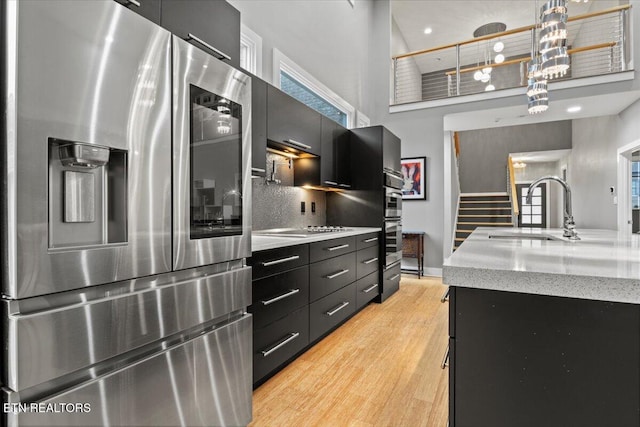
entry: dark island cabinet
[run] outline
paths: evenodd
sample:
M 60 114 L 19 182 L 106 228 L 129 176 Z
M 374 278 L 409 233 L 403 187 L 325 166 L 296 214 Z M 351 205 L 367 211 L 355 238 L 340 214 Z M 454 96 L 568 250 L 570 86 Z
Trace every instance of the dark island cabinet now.
M 162 0 L 161 19 L 161 25 L 175 35 L 192 43 L 237 68 L 240 66 L 240 12 L 224 0 Z
M 321 115 L 317 112 L 276 88 L 269 85 L 267 89 L 267 137 L 271 145 L 283 150 L 288 150 L 292 152 L 303 152 L 321 156 Z
M 378 262 L 369 262 L 361 273 L 360 280 L 356 280 L 358 269 L 357 260 L 370 261 L 380 249 L 377 243 L 378 232 L 364 235 L 341 237 L 300 245 L 277 248 L 254 252 L 248 263 L 253 267 L 252 304 L 248 309 L 254 316 L 254 388 L 261 384 L 293 360 L 302 352 L 343 323 L 379 295 Z
M 252 165 L 252 176 L 261 177 L 265 177 L 266 173 L 266 158 L 267 136 L 267 83 L 261 79 L 252 75 Z
M 451 287 L 450 348 L 450 425 L 458 427 L 475 426 L 509 427 L 570 426 L 590 427 L 613 426 L 620 427 L 640 425 L 640 309 L 638 305 L 457 287 Z
M 116 2 L 121 4 L 136 13 L 157 24 L 161 24 L 161 0 L 115 0 Z

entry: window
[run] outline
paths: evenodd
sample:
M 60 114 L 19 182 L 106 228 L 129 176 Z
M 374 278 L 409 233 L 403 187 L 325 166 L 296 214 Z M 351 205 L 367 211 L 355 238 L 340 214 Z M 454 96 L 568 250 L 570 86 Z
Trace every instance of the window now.
M 632 208 L 636 209 L 640 208 L 640 161 L 632 161 L 632 184 L 631 188 L 632 196 Z
M 348 128 L 353 127 L 355 120 L 355 108 L 348 103 L 279 51 L 273 48 L 274 56 L 274 83 L 283 91 L 313 109 L 342 125 Z
M 285 72 L 281 70 L 281 90 L 308 106 L 345 127 L 347 126 L 347 114 L 328 102 L 317 94 L 289 75 Z
M 262 77 L 262 38 L 243 24 L 242 23 L 241 31 L 240 54 L 240 67 L 259 77 Z

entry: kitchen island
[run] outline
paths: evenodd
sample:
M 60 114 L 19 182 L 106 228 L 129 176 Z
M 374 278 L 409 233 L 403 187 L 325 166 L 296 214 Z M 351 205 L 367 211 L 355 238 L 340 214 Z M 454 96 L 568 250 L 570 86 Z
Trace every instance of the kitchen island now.
M 450 426 L 639 426 L 640 420 L 640 236 L 601 230 L 579 230 L 580 241 L 570 241 L 562 237 L 562 230 L 494 229 L 478 228 L 444 264 L 443 281 L 450 286 Z

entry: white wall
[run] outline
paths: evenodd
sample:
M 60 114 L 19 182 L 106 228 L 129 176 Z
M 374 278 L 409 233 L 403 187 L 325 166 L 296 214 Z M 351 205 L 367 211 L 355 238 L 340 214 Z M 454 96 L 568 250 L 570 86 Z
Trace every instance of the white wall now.
M 607 116 L 603 117 L 573 120 L 573 144 L 572 151 L 568 158 L 568 181 L 572 188 L 573 202 L 573 210 L 576 227 L 582 228 L 617 229 L 617 208 L 613 203 L 613 197 L 610 193 L 609 187 L 617 187 L 617 155 L 618 127 L 621 119 L 617 116 Z
M 347 0 L 228 0 L 231 4 L 241 12 L 242 23 L 263 38 L 263 79 L 274 84 L 273 67 L 273 48 L 277 49 L 354 107 L 371 117 L 371 104 L 367 82 L 369 81 L 369 45 L 370 33 L 375 29 L 370 26 L 372 0 L 357 0 L 353 8 Z M 391 63 L 387 56 L 387 63 Z
M 397 61 L 395 73 L 401 79 L 405 82 L 401 88 L 396 89 L 395 100 L 395 104 L 414 102 L 422 100 L 422 75 L 418 67 L 414 58 L 402 58 Z M 397 24 L 392 17 L 392 41 L 391 54 L 394 56 L 409 52 L 409 49 L 403 36 Z

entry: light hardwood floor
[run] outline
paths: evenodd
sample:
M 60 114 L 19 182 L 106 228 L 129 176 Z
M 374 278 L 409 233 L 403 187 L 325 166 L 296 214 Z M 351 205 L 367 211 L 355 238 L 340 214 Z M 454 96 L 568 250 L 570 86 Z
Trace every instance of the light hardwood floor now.
M 371 304 L 264 384 L 254 391 L 252 427 L 345 426 L 424 426 L 445 427 L 447 423 L 448 385 L 448 370 L 439 368 L 448 342 L 448 303 L 441 304 L 440 298 L 445 289 L 440 278 L 425 278 L 403 275 L 399 291 L 383 304 Z

